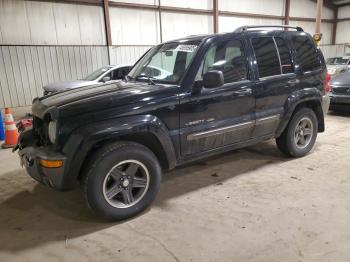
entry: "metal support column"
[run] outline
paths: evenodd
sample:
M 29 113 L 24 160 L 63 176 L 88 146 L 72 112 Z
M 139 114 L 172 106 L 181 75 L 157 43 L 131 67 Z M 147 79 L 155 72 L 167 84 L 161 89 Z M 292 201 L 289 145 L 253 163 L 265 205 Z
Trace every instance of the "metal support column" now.
M 316 17 L 316 25 L 315 32 L 316 34 L 320 34 L 321 23 L 322 15 L 323 0 L 317 0 L 317 8 L 316 12 L 317 10 Z
M 103 0 L 104 19 L 105 25 L 106 40 L 108 56 L 108 60 L 109 64 L 111 64 L 110 49 L 111 45 L 112 47 L 111 29 L 110 23 L 109 6 L 109 0 Z

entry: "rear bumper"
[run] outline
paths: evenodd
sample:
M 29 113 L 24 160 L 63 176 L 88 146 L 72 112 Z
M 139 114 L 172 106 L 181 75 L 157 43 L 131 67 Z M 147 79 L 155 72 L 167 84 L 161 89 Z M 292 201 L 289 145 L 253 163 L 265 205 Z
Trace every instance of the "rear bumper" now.
M 43 147 L 36 147 L 31 146 L 21 149 L 18 153 L 20 157 L 21 165 L 24 166 L 28 174 L 34 179 L 40 182 L 57 190 L 65 190 L 64 177 L 66 160 L 66 156 L 60 153 L 55 152 L 47 148 Z M 61 167 L 55 168 L 47 168 L 40 165 L 40 159 L 51 160 L 60 160 L 64 163 Z

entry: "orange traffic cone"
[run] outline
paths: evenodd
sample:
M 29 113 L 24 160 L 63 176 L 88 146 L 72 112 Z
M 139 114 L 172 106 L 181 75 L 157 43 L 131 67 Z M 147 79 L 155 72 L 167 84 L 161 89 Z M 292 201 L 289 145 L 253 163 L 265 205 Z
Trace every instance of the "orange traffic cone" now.
M 5 110 L 4 124 L 5 122 L 5 141 L 2 145 L 3 148 L 10 148 L 14 147 L 17 143 L 18 137 L 19 136 L 17 128 L 10 110 L 11 109 L 7 108 Z

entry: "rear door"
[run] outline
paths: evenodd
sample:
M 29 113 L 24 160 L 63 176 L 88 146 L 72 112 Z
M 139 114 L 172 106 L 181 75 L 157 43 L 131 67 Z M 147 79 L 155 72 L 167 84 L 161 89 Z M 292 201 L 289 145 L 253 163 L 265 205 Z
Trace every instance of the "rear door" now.
M 253 137 L 273 136 L 280 122 L 280 120 L 284 113 L 284 107 L 288 97 L 291 92 L 298 88 L 299 81 L 296 76 L 292 62 L 290 49 L 287 43 L 283 37 L 283 32 L 278 36 L 264 36 L 250 37 L 250 42 L 252 50 L 255 56 L 255 68 L 257 77 L 256 82 L 256 86 L 254 94 L 256 99 L 256 125 L 253 132 Z

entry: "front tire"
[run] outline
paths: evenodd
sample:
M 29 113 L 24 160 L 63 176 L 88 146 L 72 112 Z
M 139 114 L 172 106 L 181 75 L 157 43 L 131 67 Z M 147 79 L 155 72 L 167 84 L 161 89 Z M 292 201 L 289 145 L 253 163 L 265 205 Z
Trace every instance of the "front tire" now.
M 83 187 L 87 204 L 92 209 L 95 214 L 108 220 L 121 220 L 130 218 L 140 213 L 150 206 L 157 194 L 161 183 L 161 168 L 157 159 L 151 150 L 140 144 L 129 142 L 118 142 L 103 147 L 97 151 L 89 162 L 87 167 L 83 182 Z
M 305 155 L 310 152 L 314 145 L 317 137 L 318 127 L 318 121 L 316 116 L 313 110 L 309 108 L 302 108 L 295 113 L 292 117 L 286 128 L 280 137 L 275 140 L 280 151 L 289 156 L 294 157 L 301 157 Z

